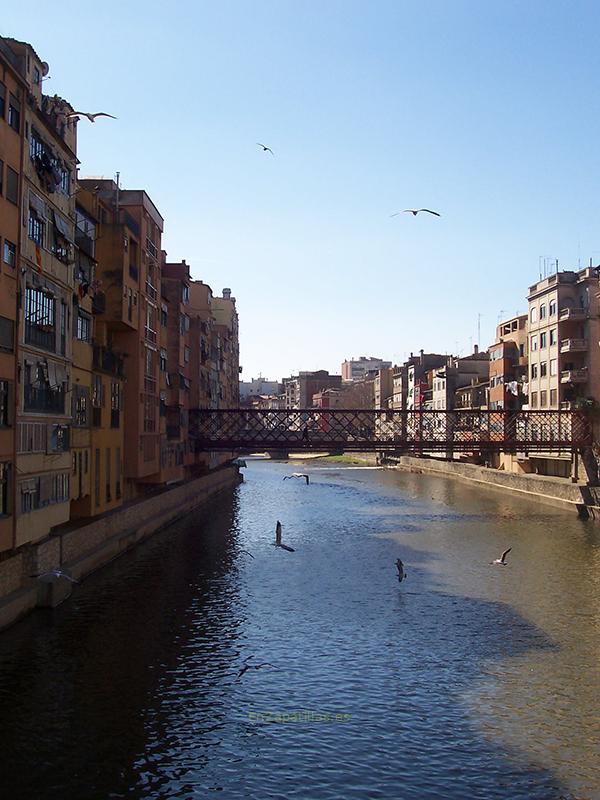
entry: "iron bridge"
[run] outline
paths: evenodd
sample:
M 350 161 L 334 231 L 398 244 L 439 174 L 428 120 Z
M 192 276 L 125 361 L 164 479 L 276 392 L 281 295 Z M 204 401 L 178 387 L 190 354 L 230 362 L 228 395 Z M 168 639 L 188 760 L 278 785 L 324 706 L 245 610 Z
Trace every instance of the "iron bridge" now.
M 590 446 L 592 442 L 592 426 L 588 417 L 579 411 L 414 410 L 290 409 L 268 410 L 238 408 L 234 409 L 190 409 L 190 435 L 197 448 L 206 450 L 297 451 L 394 451 L 406 453 L 467 452 L 570 452 Z

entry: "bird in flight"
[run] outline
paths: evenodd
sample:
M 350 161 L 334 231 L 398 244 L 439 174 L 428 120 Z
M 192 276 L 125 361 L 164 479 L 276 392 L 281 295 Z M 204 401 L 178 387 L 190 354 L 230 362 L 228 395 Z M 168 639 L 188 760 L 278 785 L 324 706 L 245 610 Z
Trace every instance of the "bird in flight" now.
M 247 664 L 243 667 L 242 667 L 237 676 L 235 680 L 239 680 L 245 672 L 251 669 L 259 669 L 266 666 L 273 667 L 275 666 L 267 662 L 265 662 L 258 664 Z
M 489 563 L 495 565 L 500 565 L 505 566 L 506 564 L 506 558 L 507 554 L 511 551 L 512 547 L 511 549 L 510 547 L 504 551 L 499 559 L 495 559 L 494 561 Z
M 115 117 L 107 113 L 103 112 L 92 113 L 76 111 L 67 115 L 67 119 L 76 119 L 77 121 L 83 116 L 87 118 L 90 122 L 94 123 L 97 117 L 108 117 L 114 119 L 118 119 Z
M 407 575 L 404 570 L 404 566 L 402 561 L 399 557 L 396 561 L 396 564 L 398 572 L 398 579 L 401 583 L 403 579 L 407 577 Z
M 397 216 L 401 213 L 411 213 L 415 216 L 421 212 L 426 212 L 439 217 L 442 215 L 440 213 L 427 209 L 424 208 L 420 209 L 407 209 L 400 212 L 396 212 L 389 216 L 393 217 Z
M 72 583 L 76 583 L 80 582 L 73 578 L 66 572 L 62 570 L 58 569 L 54 569 L 47 572 L 42 573 L 33 575 L 31 577 L 37 578 L 41 581 L 46 583 L 50 583 L 58 579 L 63 578 L 67 580 Z
M 309 485 L 309 475 L 301 473 L 292 473 L 291 475 L 287 475 L 283 477 L 283 481 L 284 480 L 292 478 L 304 478 L 306 482 L 306 485 Z
M 265 145 L 261 143 L 255 143 L 259 146 L 263 148 L 263 151 L 267 151 L 274 155 L 273 151 L 268 147 Z

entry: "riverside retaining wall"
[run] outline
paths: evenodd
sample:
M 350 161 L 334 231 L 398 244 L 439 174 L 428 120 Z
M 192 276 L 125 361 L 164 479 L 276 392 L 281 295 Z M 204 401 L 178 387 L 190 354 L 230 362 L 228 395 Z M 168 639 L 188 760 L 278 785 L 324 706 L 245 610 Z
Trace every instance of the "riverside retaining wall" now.
M 580 483 L 572 483 L 565 479 L 529 474 L 517 474 L 470 464 L 409 456 L 385 457 L 384 464 L 415 472 L 433 473 L 484 484 L 492 488 L 513 492 L 543 503 L 572 510 L 582 516 L 600 517 L 600 489 Z
M 224 467 L 214 472 L 144 499 L 132 502 L 99 518 L 72 528 L 55 529 L 47 539 L 22 549 L 13 556 L 0 562 L 0 630 L 11 624 L 37 606 L 54 606 L 69 596 L 73 585 L 63 578 L 51 583 L 43 583 L 30 576 L 59 568 L 68 570 L 77 581 L 106 564 L 150 535 L 202 505 L 210 498 L 222 491 L 235 487 L 241 481 L 237 467 Z

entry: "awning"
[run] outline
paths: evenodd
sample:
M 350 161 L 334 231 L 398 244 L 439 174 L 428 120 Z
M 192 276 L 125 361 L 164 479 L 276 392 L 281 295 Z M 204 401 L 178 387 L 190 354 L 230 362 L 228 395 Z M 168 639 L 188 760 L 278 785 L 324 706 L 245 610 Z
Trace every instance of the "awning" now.
M 57 372 L 56 368 L 57 366 L 55 362 L 49 361 L 48 364 L 48 375 L 49 385 L 51 389 L 57 388 L 57 376 L 56 372 Z
M 67 383 L 68 379 L 67 371 L 65 366 L 61 364 L 56 364 L 55 366 L 56 372 L 56 376 L 57 386 L 62 389 L 62 384 Z
M 54 212 L 54 219 L 55 225 L 60 234 L 68 241 L 72 243 L 73 239 L 70 228 L 69 224 L 58 213 Z
M 38 215 L 43 218 L 45 217 L 45 204 L 43 200 L 37 195 L 31 191 L 29 193 L 29 204 L 31 208 L 35 210 Z

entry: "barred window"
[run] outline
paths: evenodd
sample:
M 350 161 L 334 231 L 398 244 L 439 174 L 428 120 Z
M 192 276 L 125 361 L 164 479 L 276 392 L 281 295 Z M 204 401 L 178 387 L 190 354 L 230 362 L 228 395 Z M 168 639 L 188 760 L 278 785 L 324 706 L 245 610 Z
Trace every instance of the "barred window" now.
M 28 229 L 28 235 L 38 246 L 42 247 L 44 244 L 44 238 L 45 222 L 38 216 L 37 212 L 30 208 L 29 210 Z

